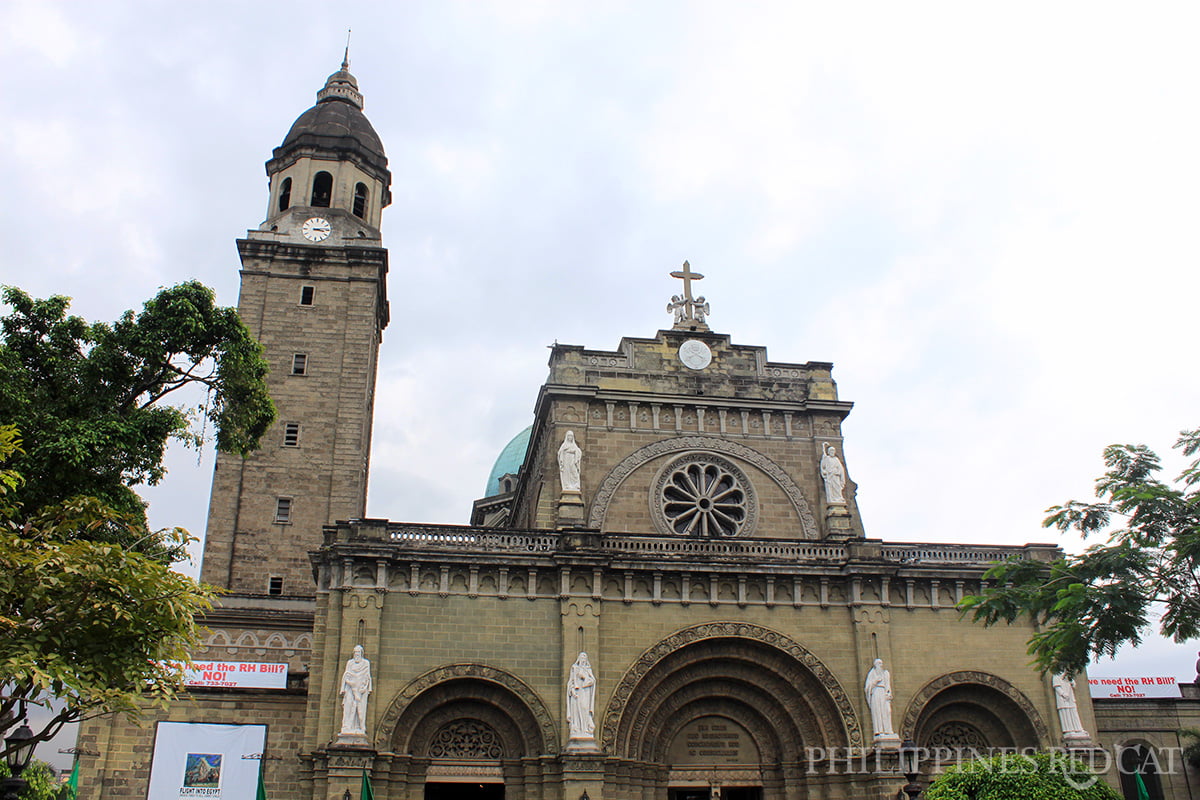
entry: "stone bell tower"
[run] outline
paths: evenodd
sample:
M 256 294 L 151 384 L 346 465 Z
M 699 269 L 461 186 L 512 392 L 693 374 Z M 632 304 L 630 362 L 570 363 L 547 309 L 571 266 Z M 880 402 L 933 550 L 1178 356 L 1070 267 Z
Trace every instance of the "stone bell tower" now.
M 212 489 L 201 579 L 239 595 L 313 596 L 309 550 L 320 546 L 322 525 L 364 516 L 378 349 L 389 316 L 386 286 L 388 258 L 380 236 L 381 209 L 390 203 L 390 175 L 382 143 L 362 111 L 363 98 L 345 60 L 317 94 L 317 104 L 300 115 L 266 165 L 270 191 L 265 222 L 237 242 L 242 268 L 238 313 L 263 346 L 270 366 L 269 385 L 279 416 L 258 451 L 247 457 L 219 454 Z

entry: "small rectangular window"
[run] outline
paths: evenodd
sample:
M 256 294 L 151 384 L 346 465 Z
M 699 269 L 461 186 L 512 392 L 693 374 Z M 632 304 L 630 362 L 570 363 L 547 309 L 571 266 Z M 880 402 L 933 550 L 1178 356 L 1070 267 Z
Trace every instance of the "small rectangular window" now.
M 307 306 L 312 306 L 314 301 L 315 287 L 313 286 L 303 286 L 301 292 L 300 305 Z
M 274 576 L 269 577 L 269 588 L 268 593 L 272 596 L 277 596 L 282 595 L 283 581 L 283 577 Z
M 280 524 L 291 524 L 292 502 L 292 498 L 280 497 L 276 501 L 276 507 L 275 511 L 274 522 Z
M 306 354 L 297 353 L 293 355 L 292 372 L 293 375 L 305 375 L 307 368 L 307 358 Z
M 292 422 L 287 422 L 284 427 L 283 445 L 289 447 L 299 447 L 300 423 Z

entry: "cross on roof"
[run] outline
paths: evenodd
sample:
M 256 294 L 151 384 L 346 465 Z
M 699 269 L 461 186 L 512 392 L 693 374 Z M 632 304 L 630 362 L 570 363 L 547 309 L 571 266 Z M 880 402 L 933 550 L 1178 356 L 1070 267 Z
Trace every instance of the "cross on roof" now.
M 682 279 L 684 284 L 684 300 L 690 303 L 694 300 L 691 291 L 691 282 L 694 280 L 699 280 L 703 279 L 703 275 L 691 271 L 689 262 L 685 260 L 682 266 L 682 270 L 672 271 L 669 276 L 676 278 Z

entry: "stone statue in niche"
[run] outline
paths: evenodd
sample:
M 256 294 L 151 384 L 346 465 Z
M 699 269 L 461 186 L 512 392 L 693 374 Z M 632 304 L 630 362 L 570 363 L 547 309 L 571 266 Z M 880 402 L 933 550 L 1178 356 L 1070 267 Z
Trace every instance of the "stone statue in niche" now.
M 586 652 L 581 652 L 571 668 L 567 685 L 567 711 L 570 739 L 594 739 L 594 719 L 595 677 Z
M 893 695 L 890 671 L 886 670 L 881 659 L 877 658 L 867 676 L 864 688 L 871 716 L 873 732 L 876 739 L 887 739 L 898 738 L 892 727 L 892 703 Z
M 340 732 L 341 736 L 366 736 L 366 713 L 368 696 L 373 689 L 369 661 L 364 655 L 364 648 L 360 645 L 355 645 L 351 659 L 347 663 L 342 676 L 339 692 L 342 698 L 343 708 L 343 718 Z
M 1084 728 L 1079 713 L 1075 693 L 1075 681 L 1063 675 L 1055 675 L 1052 679 L 1052 685 L 1055 696 L 1056 705 L 1064 737 L 1074 739 L 1088 738 L 1088 734 Z
M 562 492 L 580 492 L 580 470 L 582 451 L 576 442 L 574 432 L 570 430 L 566 432 L 564 440 L 558 451 L 557 458 L 559 467 Z
M 846 475 L 844 467 L 837 455 L 834 446 L 826 442 L 823 447 L 823 453 L 820 463 L 820 472 L 824 482 L 826 499 L 829 504 L 845 504 L 844 492 L 846 480 Z

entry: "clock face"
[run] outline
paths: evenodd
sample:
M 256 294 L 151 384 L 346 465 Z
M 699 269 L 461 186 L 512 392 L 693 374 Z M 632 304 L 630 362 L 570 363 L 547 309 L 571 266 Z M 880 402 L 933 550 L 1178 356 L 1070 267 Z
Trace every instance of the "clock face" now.
M 302 233 L 305 238 L 313 242 L 320 242 L 326 239 L 331 233 L 331 226 L 328 220 L 318 217 L 314 217 L 305 221 L 302 226 Z
M 700 370 L 705 368 L 712 362 L 712 352 L 704 342 L 692 339 L 684 342 L 680 347 L 678 353 L 681 362 L 687 367 L 694 370 Z

